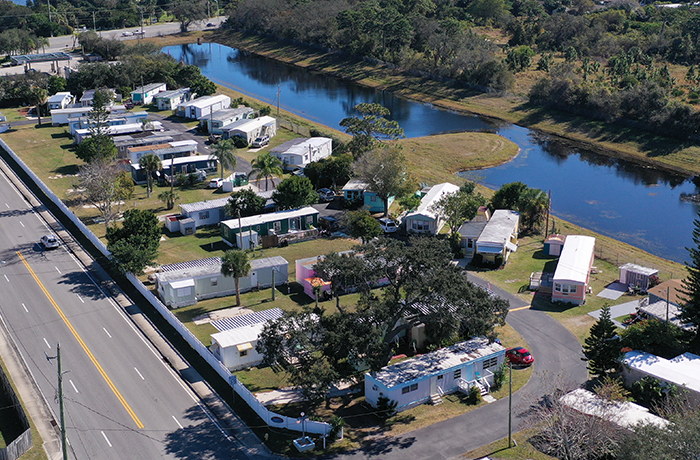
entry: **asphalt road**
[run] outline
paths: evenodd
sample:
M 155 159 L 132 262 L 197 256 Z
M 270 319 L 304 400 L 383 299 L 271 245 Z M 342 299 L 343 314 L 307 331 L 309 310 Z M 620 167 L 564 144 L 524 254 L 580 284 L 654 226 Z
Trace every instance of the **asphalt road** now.
M 81 459 L 170 458 L 244 458 L 243 454 L 233 454 L 235 446 L 213 421 L 192 392 L 172 371 L 116 304 L 101 291 L 84 268 L 63 246 L 53 250 L 44 250 L 37 242 L 48 230 L 46 224 L 3 176 L 0 183 L 0 312 L 51 409 L 58 415 L 56 360 L 47 358 L 56 355 L 56 344 L 60 342 L 63 367 L 67 433 L 72 458 Z

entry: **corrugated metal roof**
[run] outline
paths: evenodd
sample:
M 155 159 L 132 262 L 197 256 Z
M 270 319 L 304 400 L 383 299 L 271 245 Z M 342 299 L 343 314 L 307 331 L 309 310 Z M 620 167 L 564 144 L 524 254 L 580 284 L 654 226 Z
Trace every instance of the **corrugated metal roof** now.
M 211 334 L 212 342 L 215 342 L 219 344 L 221 348 L 225 348 L 256 341 L 264 326 L 264 323 L 257 323 L 234 329 L 226 330 L 222 332 Z
M 589 271 L 595 245 L 595 237 L 577 235 L 568 235 L 565 241 L 555 272 L 553 282 L 564 281 L 571 281 L 581 283 L 585 283 L 588 278 Z
M 234 330 L 248 326 L 262 323 L 279 318 L 283 315 L 283 311 L 277 307 L 270 309 L 243 315 L 239 315 L 218 320 L 212 321 L 211 324 L 220 331 L 227 331 Z
M 421 203 L 415 211 L 406 215 L 404 219 L 409 219 L 414 217 L 424 216 L 434 220 L 438 215 L 430 208 L 446 194 L 452 194 L 459 191 L 459 187 L 450 183 L 441 183 L 443 184 L 438 184 L 432 187 L 426 195 L 421 199 Z
M 689 390 L 700 393 L 700 356 L 690 353 L 684 353 L 670 360 L 649 353 L 638 351 L 630 351 L 625 354 L 622 362 L 627 366 L 638 371 L 667 382 L 673 383 L 680 387 L 684 386 Z
M 188 93 L 189 91 L 190 93 L 190 88 L 179 88 L 179 89 L 160 92 L 154 96 L 156 99 L 160 99 L 171 98 Z
M 309 152 L 309 148 L 318 147 L 333 141 L 332 139 L 323 137 L 315 137 L 311 138 L 296 138 L 281 144 L 269 150 L 271 154 L 304 155 Z
M 319 214 L 319 211 L 312 207 L 308 206 L 303 208 L 292 210 L 285 210 L 272 213 L 258 215 L 246 217 L 240 220 L 242 227 L 245 227 L 255 225 L 259 225 L 280 220 L 310 215 Z M 232 229 L 239 229 L 239 218 L 223 221 L 222 224 Z
M 272 117 L 268 116 L 263 116 L 258 118 L 252 119 L 242 119 L 232 123 L 222 128 L 222 131 L 229 132 L 236 130 L 238 130 L 246 133 L 258 128 L 272 123 L 276 123 L 276 119 Z
M 138 93 L 148 93 L 163 86 L 166 86 L 166 83 L 151 83 L 137 88 L 132 91 L 131 94 Z
M 182 279 L 217 275 L 221 273 L 221 257 L 210 258 L 190 261 L 169 265 L 161 266 L 160 272 L 155 275 L 160 283 L 170 283 Z M 250 260 L 251 267 L 251 271 L 259 270 L 263 268 L 284 265 L 288 265 L 287 260 L 280 256 L 275 256 L 270 258 L 254 259 Z
M 505 347 L 495 342 L 489 344 L 488 340 L 484 337 L 479 337 L 463 342 L 384 368 L 373 377 L 386 387 L 391 388 L 421 378 L 440 373 L 446 370 L 467 362 L 472 361 L 501 352 L 505 352 Z
M 204 201 L 192 203 L 182 204 L 180 206 L 182 213 L 186 215 L 190 213 L 220 208 L 224 207 L 231 197 L 226 197 L 224 198 Z
M 515 230 L 519 220 L 520 215 L 518 212 L 510 210 L 496 210 L 484 228 L 477 241 L 477 246 L 487 244 L 499 245 L 503 247 Z

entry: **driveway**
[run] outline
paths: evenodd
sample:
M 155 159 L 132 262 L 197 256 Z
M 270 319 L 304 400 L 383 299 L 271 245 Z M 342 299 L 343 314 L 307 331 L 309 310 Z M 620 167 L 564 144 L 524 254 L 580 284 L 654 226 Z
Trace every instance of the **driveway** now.
M 524 427 L 524 411 L 544 394 L 544 390 L 550 387 L 550 381 L 555 378 L 577 385 L 583 384 L 587 379 L 587 372 L 579 342 L 569 331 L 545 312 L 530 309 L 527 302 L 495 286 L 490 286 L 491 291 L 509 301 L 511 310 L 506 321 L 523 337 L 536 359 L 533 375 L 527 384 L 513 395 L 513 426 L 515 432 Z M 505 398 L 462 415 L 398 437 L 379 440 L 357 451 L 329 458 L 350 459 L 380 458 L 391 460 L 433 460 L 448 459 L 508 436 L 508 399 Z M 489 287 L 489 283 L 470 272 L 467 279 L 485 288 Z

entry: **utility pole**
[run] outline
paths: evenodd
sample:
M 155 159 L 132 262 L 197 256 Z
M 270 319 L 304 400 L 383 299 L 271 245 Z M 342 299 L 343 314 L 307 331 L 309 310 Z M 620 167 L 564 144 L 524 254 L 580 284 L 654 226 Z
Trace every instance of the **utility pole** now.
M 281 91 L 280 84 L 278 84 L 277 97 L 277 116 L 279 119 L 280 111 L 280 93 Z
M 96 24 L 95 15 L 95 11 L 92 12 L 93 22 L 93 31 L 97 32 L 96 31 Z
M 61 356 L 60 343 L 57 343 L 57 355 L 53 357 L 46 356 L 49 361 L 53 359 L 57 360 L 58 395 L 59 407 L 61 439 L 62 451 L 62 460 L 68 460 L 67 441 L 66 435 L 64 402 L 63 391 L 63 376 Z
M 508 448 L 510 449 L 512 445 L 512 398 L 512 364 L 509 360 L 509 393 L 508 426 Z

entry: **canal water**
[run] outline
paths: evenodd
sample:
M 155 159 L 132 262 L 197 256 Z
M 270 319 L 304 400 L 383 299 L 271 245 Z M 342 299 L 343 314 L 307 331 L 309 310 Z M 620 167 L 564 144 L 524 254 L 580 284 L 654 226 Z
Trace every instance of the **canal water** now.
M 521 149 L 520 154 L 508 164 L 465 174 L 494 189 L 512 181 L 521 181 L 532 187 L 551 192 L 553 214 L 583 227 L 628 243 L 659 256 L 680 262 L 687 260 L 686 247 L 692 246 L 693 221 L 697 212 L 696 205 L 680 200 L 681 194 L 698 194 L 698 188 L 691 178 L 638 165 L 628 161 L 601 156 L 516 125 L 488 121 L 476 116 L 462 115 L 398 97 L 389 92 L 371 89 L 221 45 L 208 43 L 200 45 L 179 45 L 167 47 L 162 50 L 178 60 L 200 67 L 203 74 L 215 82 L 266 102 L 276 108 L 278 100 L 281 108 L 313 121 L 338 129 L 340 120 L 354 114 L 353 107 L 360 102 L 377 102 L 391 110 L 390 118 L 399 122 L 407 137 L 417 137 L 449 132 L 476 131 L 495 132 L 516 143 Z

